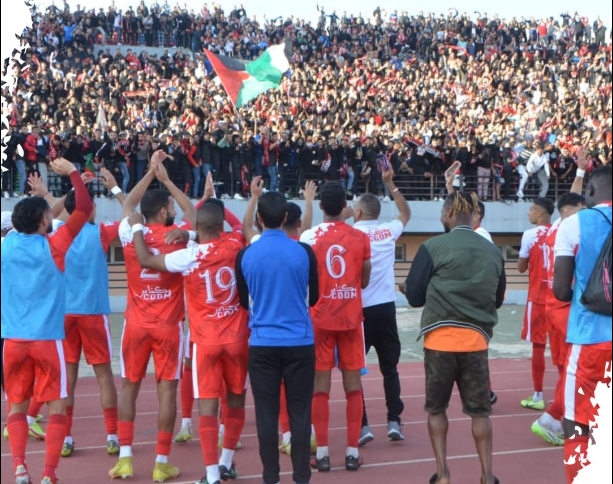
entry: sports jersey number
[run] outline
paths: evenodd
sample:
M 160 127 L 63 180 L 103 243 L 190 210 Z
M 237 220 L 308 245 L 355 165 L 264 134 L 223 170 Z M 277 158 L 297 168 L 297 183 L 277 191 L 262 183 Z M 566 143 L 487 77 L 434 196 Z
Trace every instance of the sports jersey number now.
M 543 254 L 543 260 L 544 258 L 543 264 L 543 268 L 548 271 L 549 271 L 551 251 L 551 247 L 547 244 L 542 244 L 541 247 Z
M 340 279 L 344 274 L 346 269 L 346 265 L 343 257 L 341 256 L 346 252 L 345 248 L 339 245 L 332 245 L 328 250 L 326 256 L 326 262 L 327 270 L 330 276 L 335 279 Z M 339 265 L 338 270 L 335 269 L 335 265 Z
M 221 291 L 230 291 L 230 293 L 226 299 L 219 304 L 223 305 L 228 304 L 234 296 L 236 291 L 235 276 L 234 270 L 230 267 L 224 266 L 219 269 L 215 275 L 214 280 L 211 275 L 211 271 L 207 270 L 199 275 L 200 278 L 204 279 L 207 293 L 206 303 L 213 303 L 217 302 L 214 296 L 214 291 L 213 284 L 216 284 Z

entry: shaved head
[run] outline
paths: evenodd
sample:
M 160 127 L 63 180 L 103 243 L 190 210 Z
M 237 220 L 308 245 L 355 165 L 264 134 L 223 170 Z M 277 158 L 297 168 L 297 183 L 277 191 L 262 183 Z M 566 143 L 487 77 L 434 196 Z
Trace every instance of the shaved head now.
M 220 207 L 216 204 L 212 204 L 204 203 L 199 209 L 197 213 L 197 227 L 199 231 L 208 234 L 214 234 L 223 230 L 224 218 L 224 213 Z
M 376 220 L 379 218 L 381 210 L 381 204 L 379 200 L 376 196 L 371 193 L 366 193 L 360 197 L 358 201 L 355 206 L 355 211 L 360 210 L 362 213 L 360 220 Z

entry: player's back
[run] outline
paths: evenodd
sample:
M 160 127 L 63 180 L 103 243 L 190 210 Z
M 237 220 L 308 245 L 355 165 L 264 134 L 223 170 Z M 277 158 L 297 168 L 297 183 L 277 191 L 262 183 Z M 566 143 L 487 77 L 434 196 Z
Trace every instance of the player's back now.
M 127 307 L 125 313 L 126 320 L 135 325 L 149 328 L 175 325 L 184 319 L 185 313 L 183 287 L 183 275 L 175 273 L 159 272 L 141 267 L 134 248 L 132 230 L 127 219 L 121 222 L 119 233 L 123 247 L 128 287 Z M 146 225 L 143 230 L 145 241 L 150 252 L 156 255 L 163 254 L 168 254 L 185 248 L 185 244 L 166 244 L 164 240 L 167 233 L 177 228 L 188 229 L 189 223 L 183 222 L 169 226 L 158 224 Z
M 185 289 L 192 340 L 199 345 L 216 344 L 227 344 L 246 339 L 249 335 L 248 320 L 248 312 L 241 307 L 236 284 L 235 266 L 236 258 L 243 245 L 240 241 L 223 238 L 208 243 L 189 246 L 186 250 L 179 253 L 187 252 L 186 256 L 194 262 L 188 271 L 184 272 L 185 280 Z
M 545 240 L 545 243 L 547 247 L 545 251 L 547 256 L 546 266 L 547 274 L 546 307 L 548 311 L 561 308 L 570 308 L 570 302 L 564 302 L 557 299 L 553 292 L 554 271 L 555 263 L 555 254 L 554 250 L 558 229 L 562 220 L 558 218 L 552 225 L 547 233 Z
M 548 280 L 549 248 L 546 242 L 548 232 L 551 226 L 549 225 L 541 225 L 531 229 L 523 233 L 520 254 L 520 258 L 527 258 L 529 261 L 529 281 L 528 300 L 540 304 L 545 304 L 547 295 L 548 285 Z
M 362 304 L 362 272 L 363 262 L 370 259 L 370 243 L 368 235 L 342 222 L 325 222 L 303 233 L 300 240 L 312 246 L 318 262 L 320 298 L 318 303 L 311 309 L 311 313 L 314 326 L 322 329 L 337 330 L 347 330 L 356 328 L 363 321 Z

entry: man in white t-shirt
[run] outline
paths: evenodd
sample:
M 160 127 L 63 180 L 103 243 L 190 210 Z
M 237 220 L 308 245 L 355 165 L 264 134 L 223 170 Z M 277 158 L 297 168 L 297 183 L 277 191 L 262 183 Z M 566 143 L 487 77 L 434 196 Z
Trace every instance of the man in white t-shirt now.
M 392 167 L 382 173 L 382 178 L 399 211 L 397 218 L 388 223 L 379 223 L 378 219 L 381 211 L 381 205 L 377 197 L 369 193 L 364 194 L 357 202 L 354 209 L 355 228 L 369 235 L 371 246 L 372 265 L 371 282 L 362 294 L 364 321 L 365 348 L 367 353 L 372 346 L 377 352 L 381 372 L 383 376 L 387 411 L 387 431 L 388 439 L 394 441 L 404 440 L 400 418 L 404 405 L 400 398 L 400 384 L 397 366 L 400 356 L 401 346 L 397 328 L 395 303 L 396 299 L 396 289 L 394 279 L 395 250 L 396 244 L 411 216 L 409 205 L 393 182 L 394 173 Z M 368 423 L 365 407 L 359 444 L 364 445 L 374 438 Z

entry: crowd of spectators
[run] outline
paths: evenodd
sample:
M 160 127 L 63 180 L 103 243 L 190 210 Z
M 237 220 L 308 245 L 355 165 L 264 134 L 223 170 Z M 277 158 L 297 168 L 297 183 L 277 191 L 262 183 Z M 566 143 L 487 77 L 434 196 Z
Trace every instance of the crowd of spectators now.
M 457 184 L 477 192 L 482 200 L 516 201 L 543 195 L 552 197 L 572 182 L 578 146 L 589 144 L 592 168 L 611 162 L 611 38 L 601 20 L 566 14 L 541 19 L 522 17 L 505 19 L 476 12 L 470 15 L 452 10 L 441 14 L 374 11 L 370 17 L 320 10 L 320 19 L 315 25 L 293 17 L 259 20 L 249 17 L 241 5 L 226 14 L 221 6 L 204 4 L 200 12 L 142 2 L 124 12 L 112 6 L 100 11 L 51 7 L 44 12 L 32 9 L 33 26 L 24 31 L 22 40 L 30 45 L 22 62 L 6 59 L 3 69 L 15 72 L 16 86 L 3 86 L 10 127 L 2 185 L 4 197 L 27 195 L 27 172 L 38 171 L 52 190 L 59 193 L 69 186 L 46 172 L 50 161 L 61 155 L 82 169 L 110 168 L 127 192 L 145 173 L 153 150 L 164 149 L 171 155 L 166 162 L 175 182 L 194 198 L 201 195 L 206 174 L 213 171 L 220 197 L 247 198 L 250 176 L 264 174 L 269 188 L 297 198 L 306 179 L 343 181 L 349 197 L 368 190 L 387 200 L 379 169 L 383 156 L 394 166 L 398 185 L 407 198 L 429 200 L 445 196 L 445 172 L 455 160 L 462 162 Z M 202 51 L 253 60 L 271 44 L 292 41 L 292 64 L 279 89 L 269 91 L 236 111 Z M 125 55 L 113 43 L 131 47 Z M 94 55 L 94 45 L 102 43 L 102 49 Z

